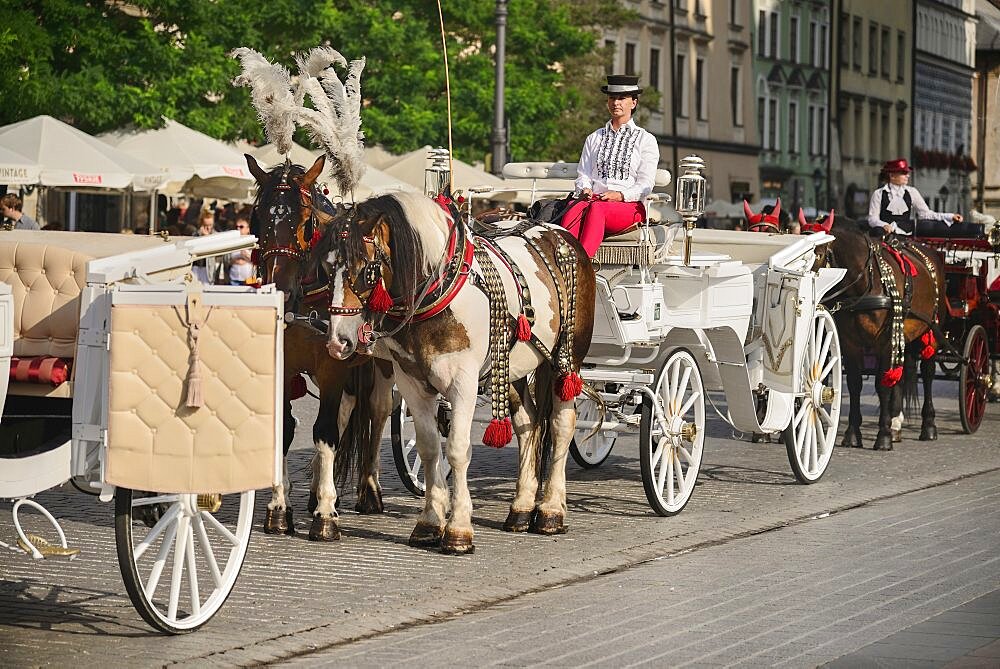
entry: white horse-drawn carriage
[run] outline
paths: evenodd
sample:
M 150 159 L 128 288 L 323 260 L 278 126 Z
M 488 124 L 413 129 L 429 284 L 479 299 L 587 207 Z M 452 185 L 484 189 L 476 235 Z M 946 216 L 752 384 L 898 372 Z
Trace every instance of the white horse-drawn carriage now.
M 691 229 L 703 209 L 704 189 L 700 158 L 682 160 L 677 187 L 677 210 L 689 223 L 688 227 L 646 224 L 604 241 L 595 258 L 597 289 L 593 338 L 581 374 L 603 401 L 603 410 L 590 397 L 577 399 L 577 436 L 570 452 L 581 466 L 597 466 L 607 458 L 619 434 L 638 434 L 642 477 L 648 501 L 657 514 L 672 515 L 681 511 L 689 500 L 699 473 L 705 438 L 706 402 L 711 391 L 724 391 L 727 411 L 719 416 L 739 432 L 782 435 L 793 472 L 799 481 L 812 484 L 824 474 L 832 455 L 840 411 L 841 363 L 838 335 L 830 314 L 818 303 L 843 276 L 843 269 L 814 269 L 817 248 L 834 240 L 826 233 L 802 236 Z M 422 467 L 403 403 L 396 410 L 392 420 L 394 460 L 405 485 L 416 494 L 423 494 Z M 565 163 L 507 164 L 504 176 L 532 180 L 531 193 L 546 192 L 545 180 L 574 178 L 577 165 Z M 670 174 L 659 169 L 656 186 L 668 186 Z M 653 194 L 649 203 L 670 197 Z
M 205 623 L 219 610 L 235 584 L 247 550 L 253 517 L 254 489 L 272 486 L 280 477 L 280 403 L 282 368 L 282 293 L 267 288 L 202 286 L 189 280 L 192 262 L 252 246 L 256 238 L 234 232 L 172 242 L 153 237 L 61 232 L 13 231 L 0 233 L 0 363 L 12 371 L 0 377 L 0 499 L 13 500 L 14 538 L 0 546 L 24 551 L 36 559 L 52 555 L 74 556 L 59 522 L 31 496 L 70 481 L 81 490 L 115 502 L 115 529 L 119 565 L 126 589 L 139 614 L 153 627 L 167 633 L 190 632 Z M 59 542 L 45 541 L 54 528 Z M 29 507 L 43 515 L 19 513 Z

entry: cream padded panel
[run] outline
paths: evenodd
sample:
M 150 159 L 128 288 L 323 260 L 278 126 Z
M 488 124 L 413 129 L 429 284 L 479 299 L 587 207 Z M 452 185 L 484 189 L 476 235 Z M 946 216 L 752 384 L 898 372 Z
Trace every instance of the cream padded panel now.
M 189 355 L 184 306 L 151 306 L 115 305 L 111 311 L 110 378 L 106 480 L 113 484 L 147 491 L 190 493 L 225 493 L 271 487 L 275 473 L 276 311 L 272 308 L 206 307 L 206 321 L 198 339 L 204 405 L 196 409 L 185 407 L 185 385 Z
M 14 355 L 28 357 L 47 355 L 70 358 L 74 357 L 79 318 L 79 294 L 86 281 L 86 264 L 91 257 L 72 250 L 43 244 L 0 241 L 0 280 L 12 286 L 14 297 Z

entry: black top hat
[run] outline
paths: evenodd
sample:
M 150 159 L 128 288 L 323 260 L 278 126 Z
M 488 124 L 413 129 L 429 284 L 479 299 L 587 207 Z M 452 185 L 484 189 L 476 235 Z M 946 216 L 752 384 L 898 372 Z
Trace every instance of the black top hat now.
M 617 94 L 633 94 L 638 95 L 643 91 L 638 85 L 638 76 L 626 75 L 607 75 L 607 84 L 601 87 L 602 93 L 610 95 Z

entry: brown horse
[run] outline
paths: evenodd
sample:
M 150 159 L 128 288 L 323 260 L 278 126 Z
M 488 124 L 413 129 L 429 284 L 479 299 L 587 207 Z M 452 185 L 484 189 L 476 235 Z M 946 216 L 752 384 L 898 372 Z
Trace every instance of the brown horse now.
M 369 200 L 326 235 L 319 249 L 331 281 L 328 349 L 333 357 L 344 359 L 361 349 L 392 358 L 396 383 L 414 417 L 419 455 L 424 463 L 439 463 L 441 445 L 437 417 L 437 396 L 442 394 L 452 407 L 446 450 L 453 483 L 452 496 L 438 466 L 427 466 L 425 506 L 408 541 L 415 546 L 440 546 L 445 553 L 473 552 L 472 504 L 467 479 L 471 453 L 471 430 L 479 383 L 486 377 L 494 415 L 482 443 L 501 447 L 517 433 L 520 457 L 517 490 L 504 526 L 509 531 L 563 532 L 566 511 L 565 464 L 576 421 L 574 399 L 583 387 L 578 372 L 591 340 L 596 279 L 589 259 L 577 240 L 560 228 L 527 222 L 507 236 L 490 239 L 470 235 L 463 222 L 426 197 L 396 193 Z M 540 457 L 550 442 L 552 449 L 544 491 L 538 500 Z M 528 374 L 534 374 L 533 393 L 529 392 Z
M 901 412 L 903 403 L 903 364 L 908 368 L 907 384 L 915 394 L 916 361 L 918 357 L 924 392 L 920 440 L 937 439 L 932 391 L 935 366 L 933 355 L 937 346 L 933 333 L 943 312 L 944 268 L 939 254 L 931 248 L 904 238 L 877 239 L 871 236 L 853 221 L 839 217 L 830 230 L 836 238 L 820 261 L 830 266 L 847 269 L 845 277 L 823 301 L 831 311 L 838 326 L 850 400 L 848 426 L 840 446 L 862 448 L 860 397 L 862 386 L 862 363 L 865 350 L 874 351 L 877 362 L 876 386 L 880 402 L 879 429 L 874 444 L 874 450 L 893 450 L 891 420 Z
M 304 394 L 303 373 L 312 378 L 320 392 L 320 407 L 312 430 L 316 453 L 313 459 L 309 509 L 313 516 L 309 539 L 327 541 L 340 538 L 335 480 L 343 481 L 353 472 L 358 481 L 356 510 L 361 513 L 382 513 L 383 507 L 379 482 L 379 452 L 382 429 L 391 411 L 391 368 L 384 363 L 377 369 L 367 357 L 351 361 L 336 360 L 327 355 L 324 331 L 308 325 L 312 304 L 320 304 L 324 313 L 327 301 L 325 279 L 313 280 L 303 275 L 313 242 L 338 212 L 320 192 L 317 181 L 326 163 L 323 155 L 308 169 L 287 162 L 266 172 L 247 154 L 247 164 L 258 184 L 253 213 L 253 228 L 260 241 L 258 268 L 260 278 L 284 291 L 287 311 L 304 317 L 295 320 L 306 324 L 287 327 L 284 340 L 285 408 L 284 413 L 284 445 L 286 455 L 294 434 L 295 422 L 291 412 L 291 400 Z M 294 533 L 292 513 L 286 498 L 289 488 L 286 468 L 282 484 L 274 488 L 263 529 L 269 533 Z M 366 411 L 353 411 L 359 397 L 366 398 Z M 311 283 L 319 287 L 310 291 Z

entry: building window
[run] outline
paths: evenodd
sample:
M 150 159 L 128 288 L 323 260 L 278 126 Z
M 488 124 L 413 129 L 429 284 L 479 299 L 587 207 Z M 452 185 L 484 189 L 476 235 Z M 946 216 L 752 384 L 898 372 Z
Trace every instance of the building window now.
M 796 63 L 800 63 L 799 54 L 799 19 L 796 15 L 789 18 L 789 57 L 792 62 Z
M 730 85 L 732 122 L 734 127 L 743 127 L 742 104 L 742 81 L 740 76 L 741 68 L 737 66 L 731 66 L 731 87 Z
M 906 62 L 906 44 L 905 33 L 900 30 L 897 34 L 897 65 L 896 80 L 901 83 L 905 80 Z
M 853 57 L 852 68 L 857 71 L 861 71 L 862 67 L 862 19 L 858 17 L 853 17 L 852 44 L 852 55 Z
M 674 0 L 674 7 L 678 10 L 680 10 L 686 13 L 688 8 L 688 0 Z
M 877 74 L 878 48 L 878 25 L 870 21 L 868 33 L 868 70 L 869 74 L 873 75 Z
M 842 46 L 839 50 L 839 63 L 841 67 L 848 67 L 850 63 L 850 52 L 847 46 L 850 42 L 849 36 L 850 34 L 850 24 L 848 14 L 844 13 L 840 14 L 839 33 L 839 42 Z
M 817 60 L 820 68 L 827 69 L 830 65 L 828 56 L 829 50 L 829 45 L 828 41 L 829 33 L 829 29 L 828 25 L 824 23 L 819 25 L 819 35 Z
M 625 43 L 625 75 L 635 75 L 636 71 L 635 59 L 636 49 L 636 45 L 632 43 Z
M 780 150 L 778 134 L 778 101 L 775 99 L 769 99 L 768 104 L 769 117 L 768 120 L 768 130 L 769 146 L 772 150 L 776 151 Z
M 706 17 L 704 10 L 703 4 L 704 0 L 695 0 L 695 5 L 694 12 L 696 16 L 701 17 Z
M 878 119 L 875 109 L 871 109 L 869 113 L 869 155 L 878 150 L 880 144 L 878 140 Z
M 798 125 L 798 105 L 796 101 L 789 101 L 788 118 L 788 146 L 791 153 L 799 153 Z
M 818 26 L 815 21 L 811 21 L 809 27 L 809 38 L 810 60 L 809 64 L 815 67 L 818 65 L 816 56 L 818 33 Z
M 767 25 L 767 13 L 763 10 L 759 10 L 758 14 L 757 47 L 757 52 L 760 57 L 766 57 L 767 33 L 766 29 Z
M 896 150 L 892 153 L 899 156 L 904 155 L 904 151 L 906 150 L 905 135 L 905 128 L 904 124 L 905 116 L 904 112 L 898 110 L 896 122 L 897 127 L 896 132 L 896 137 L 897 139 Z
M 674 94 L 674 114 L 682 119 L 687 117 L 687 83 L 686 56 L 683 54 L 676 54 L 676 78 Z
M 890 155 L 891 151 L 891 144 L 890 146 L 891 137 L 889 131 L 889 110 L 884 108 L 881 112 L 881 125 L 882 155 Z
M 660 50 L 656 48 L 651 48 L 650 51 L 649 76 L 649 86 L 658 90 L 659 90 L 660 84 Z
M 779 59 L 779 12 L 771 12 L 769 19 L 769 46 L 770 57 L 774 59 Z
M 763 149 L 768 149 L 769 147 L 767 143 L 767 135 L 765 131 L 766 111 L 766 98 L 760 95 L 757 99 L 757 111 L 758 113 L 757 126 L 761 135 L 761 144 Z
M 810 155 L 815 155 L 816 151 L 816 109 L 815 105 L 809 104 L 807 108 L 808 135 L 809 149 Z
M 860 159 L 870 155 L 869 151 L 867 155 L 864 150 L 863 115 L 862 105 L 858 102 L 855 101 L 854 114 L 855 149 L 854 154 L 855 158 Z
M 736 26 L 740 26 L 741 24 L 738 10 L 739 0 L 729 0 L 729 21 L 730 25 Z
M 695 84 L 696 92 L 696 112 L 698 120 L 707 120 L 707 101 L 705 75 L 705 60 L 702 58 L 696 58 L 696 80 Z
M 829 151 L 828 140 L 828 132 L 827 107 L 824 106 L 819 108 L 819 133 L 821 138 L 820 155 L 827 155 Z
M 616 53 L 616 42 L 612 40 L 605 40 L 604 44 L 606 51 L 608 51 L 610 55 L 610 59 L 606 67 L 606 74 L 614 74 L 616 69 L 615 67 Z
M 890 78 L 891 62 L 891 54 L 890 31 L 886 26 L 881 29 L 881 77 L 887 80 Z

